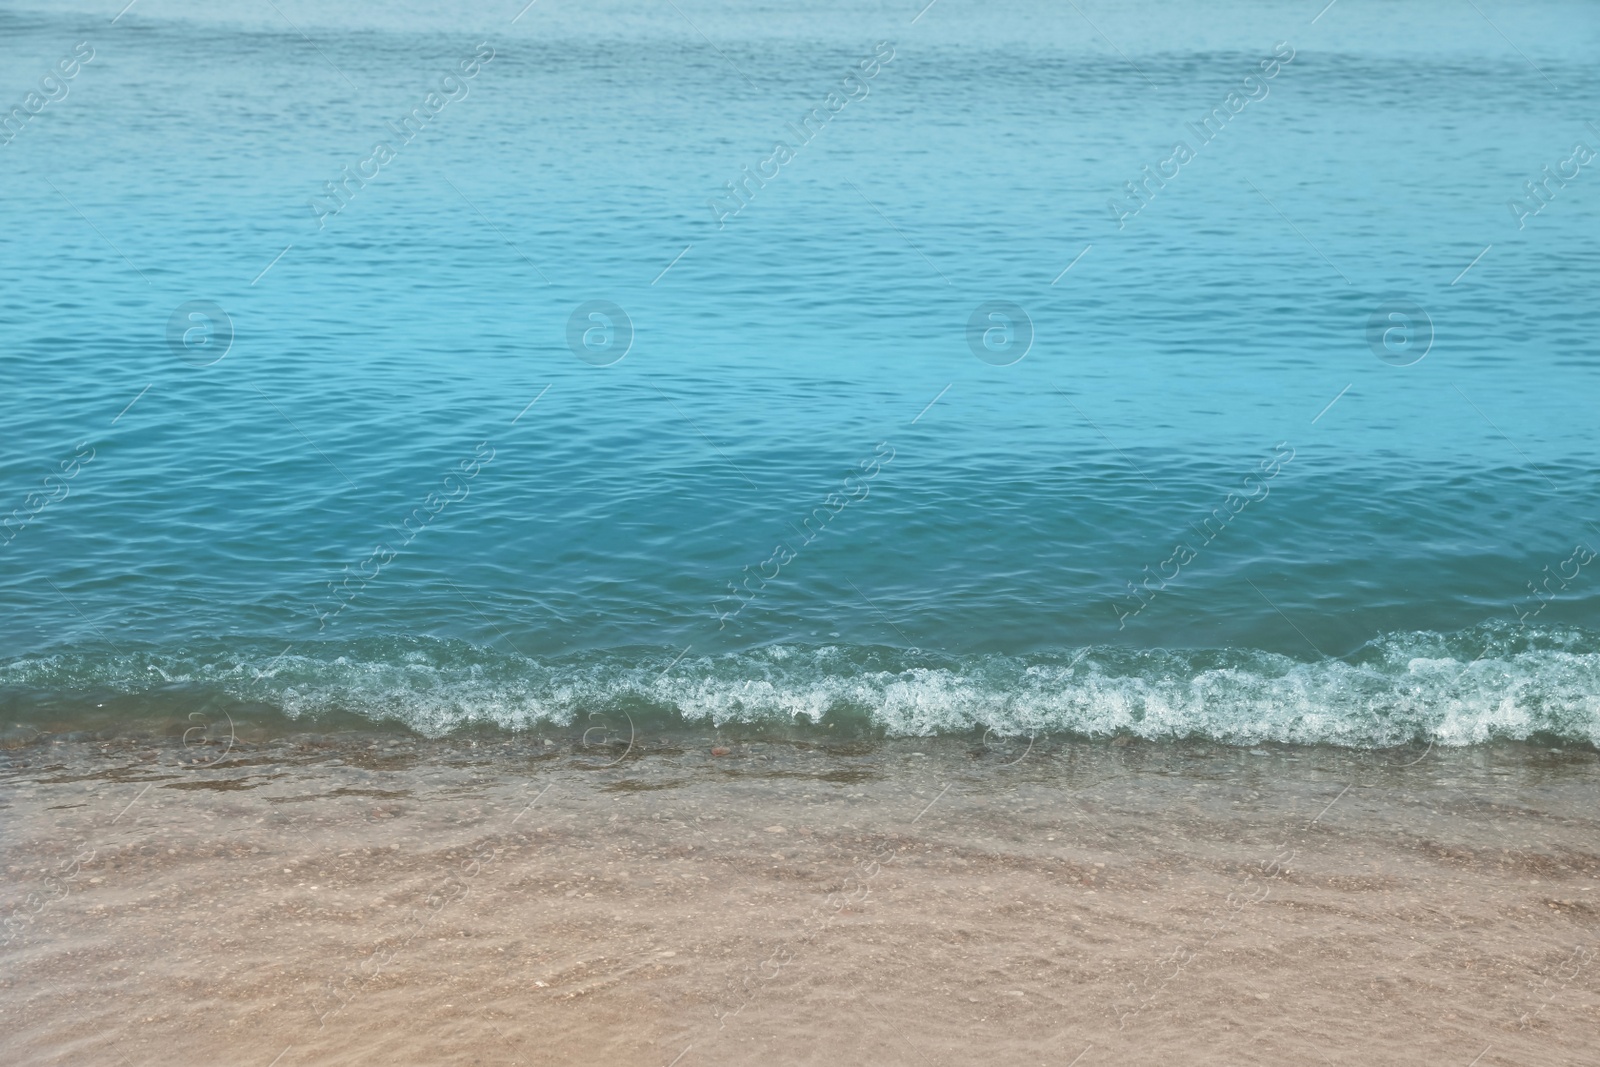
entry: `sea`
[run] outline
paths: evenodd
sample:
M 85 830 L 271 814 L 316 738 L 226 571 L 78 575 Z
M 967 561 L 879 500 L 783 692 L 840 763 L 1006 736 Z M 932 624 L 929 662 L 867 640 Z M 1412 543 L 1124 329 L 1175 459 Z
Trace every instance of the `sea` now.
M 6 737 L 354 724 L 419 733 L 696 729 L 921 736 L 1143 738 L 1350 746 L 1600 743 L 1600 304 L 1600 19 L 1589 2 L 1150 2 L 980 0 L 316 3 L 292 0 L 68 0 L 0 9 L 0 726 Z

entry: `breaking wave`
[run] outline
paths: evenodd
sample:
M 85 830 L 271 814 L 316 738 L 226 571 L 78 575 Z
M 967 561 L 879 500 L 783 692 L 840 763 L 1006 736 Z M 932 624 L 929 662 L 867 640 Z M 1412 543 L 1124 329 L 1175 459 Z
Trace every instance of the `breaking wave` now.
M 595 713 L 624 713 L 643 721 L 755 726 L 850 720 L 895 736 L 953 735 L 985 730 L 1001 735 L 1135 735 L 1150 739 L 1204 738 L 1239 745 L 1269 742 L 1375 747 L 1423 740 L 1450 746 L 1539 737 L 1600 745 L 1600 636 L 1579 629 L 1534 631 L 1496 624 L 1450 635 L 1421 632 L 1382 635 L 1348 657 L 1306 661 L 1253 649 L 1144 650 L 1085 648 L 1032 654 L 954 656 L 874 646 L 776 645 L 738 653 L 674 659 L 669 649 L 635 648 L 540 660 L 445 639 L 368 640 L 332 657 L 225 647 L 108 655 L 69 653 L 18 659 L 0 665 L 0 691 L 15 720 L 116 704 L 119 718 L 131 712 L 180 715 L 191 708 L 267 709 L 308 724 L 348 714 L 437 736 L 468 725 L 520 729 L 573 723 Z

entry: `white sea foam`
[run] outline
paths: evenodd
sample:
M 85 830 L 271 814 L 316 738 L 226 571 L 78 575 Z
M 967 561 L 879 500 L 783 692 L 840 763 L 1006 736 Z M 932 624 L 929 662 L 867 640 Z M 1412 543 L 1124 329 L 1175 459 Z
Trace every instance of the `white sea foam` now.
M 437 735 L 470 723 L 524 729 L 541 723 L 572 724 L 597 713 L 676 718 L 713 725 L 814 722 L 842 714 L 902 737 L 990 730 L 1000 735 L 1069 734 L 1099 736 L 1123 733 L 1149 738 L 1203 737 L 1239 745 L 1274 741 L 1367 747 L 1422 739 L 1453 746 L 1544 735 L 1600 745 L 1600 642 L 1581 632 L 1477 631 L 1466 635 L 1400 634 L 1377 639 L 1351 658 L 1306 662 L 1258 650 L 1066 650 L 1029 656 L 929 657 L 884 648 L 780 646 L 721 656 L 685 657 L 663 674 L 670 652 L 644 649 L 541 662 L 454 642 L 413 640 L 366 647 L 332 659 L 290 654 L 275 658 L 196 653 L 101 658 L 66 655 L 15 661 L 0 667 L 0 689 L 48 695 L 58 705 L 89 692 L 138 695 L 148 704 L 227 701 L 272 707 L 306 721 L 343 711 Z

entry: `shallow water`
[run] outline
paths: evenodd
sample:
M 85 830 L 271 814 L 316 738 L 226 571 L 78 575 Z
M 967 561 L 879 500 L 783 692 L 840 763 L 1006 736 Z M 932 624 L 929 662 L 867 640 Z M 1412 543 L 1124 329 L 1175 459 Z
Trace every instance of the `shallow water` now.
M 558 732 L 479 740 L 349 731 L 245 741 L 225 757 L 195 765 L 192 748 L 170 738 L 88 743 L 48 740 L 0 755 L 0 829 L 9 881 L 2 936 L 14 979 L 0 982 L 0 1044 L 11 1062 L 336 1064 L 349 1062 L 679 1064 L 945 1062 L 976 1046 L 991 1064 L 1188 1061 L 1263 1064 L 1394 1060 L 1425 1065 L 1590 1063 L 1600 863 L 1593 801 L 1597 754 L 1499 742 L 1405 757 L 1332 746 L 1248 749 L 1191 742 L 757 741 L 692 732 L 650 736 L 615 754 Z
M 470 6 L 141 3 L 117 18 L 89 4 L 0 13 L 6 109 L 86 40 L 94 54 L 0 151 L 8 189 L 0 246 L 0 456 L 11 519 L 0 548 L 0 704 L 24 735 L 117 716 L 371 718 L 439 734 L 464 724 L 865 721 L 887 733 L 1108 734 L 1371 745 L 1529 738 L 1600 742 L 1593 296 L 1599 214 L 1588 167 L 1520 217 L 1507 204 L 1600 135 L 1589 6 L 1274 5 L 932 6 Z M 724 185 L 771 159 L 780 138 L 794 151 L 734 215 Z M 968 320 L 993 300 L 1026 313 L 993 350 Z M 388 137 L 394 156 L 332 201 L 324 188 Z M 1134 201 L 1123 186 L 1170 159 L 1182 139 L 1195 157 Z M 850 98 L 807 143 L 788 129 L 840 88 Z M 1426 313 L 1386 340 L 1368 321 L 1400 299 Z M 388 127 L 437 91 L 448 98 L 408 142 Z M 592 300 L 620 306 L 623 319 L 568 321 Z M 1227 123 L 1204 144 L 1188 127 L 1221 106 Z

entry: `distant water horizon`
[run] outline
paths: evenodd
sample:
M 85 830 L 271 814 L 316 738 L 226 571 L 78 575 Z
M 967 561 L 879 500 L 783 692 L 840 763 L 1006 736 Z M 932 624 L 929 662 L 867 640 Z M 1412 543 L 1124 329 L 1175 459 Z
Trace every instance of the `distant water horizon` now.
M 894 736 L 1059 734 L 1370 746 L 1524 740 L 1600 745 L 1600 462 L 1596 438 L 1600 111 L 1589 8 L 1552 1 L 1484 17 L 1469 5 L 1342 3 L 1335 7 L 1167 5 L 1083 14 L 1035 3 L 1000 4 L 979 25 L 896 3 L 792 12 L 768 5 L 400 7 L 231 4 L 65 5 L 0 12 L 0 166 L 8 180 L 1 258 L 0 699 L 4 729 L 264 709 L 311 725 L 348 716 L 425 732 L 581 723 L 594 714 L 753 727 L 847 719 Z

